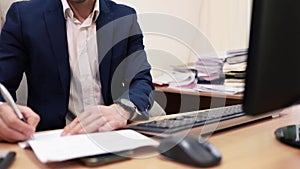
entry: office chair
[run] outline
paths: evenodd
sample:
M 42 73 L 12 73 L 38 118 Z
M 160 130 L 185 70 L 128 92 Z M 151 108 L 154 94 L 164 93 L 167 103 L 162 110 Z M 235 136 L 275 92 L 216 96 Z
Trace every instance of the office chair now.
M 153 117 L 162 116 L 166 115 L 166 113 L 164 109 L 163 109 L 155 100 L 151 109 L 149 111 L 150 118 Z
M 19 87 L 16 92 L 17 102 L 17 104 L 23 105 L 27 105 L 27 99 L 28 93 L 27 84 L 27 80 L 25 74 L 23 74 L 23 78 L 22 79 Z

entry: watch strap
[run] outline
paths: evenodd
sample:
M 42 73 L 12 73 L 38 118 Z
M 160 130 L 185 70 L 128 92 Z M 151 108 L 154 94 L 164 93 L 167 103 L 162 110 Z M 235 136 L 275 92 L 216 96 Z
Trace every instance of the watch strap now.
M 130 100 L 126 99 L 126 102 L 129 102 L 133 105 L 131 106 L 124 104 L 121 99 L 117 100 L 114 102 L 119 105 L 124 109 L 129 112 L 130 116 L 128 120 L 131 121 L 133 121 L 137 116 L 138 115 L 137 110 L 138 112 L 137 108 Z M 123 100 L 125 100 L 124 98 Z

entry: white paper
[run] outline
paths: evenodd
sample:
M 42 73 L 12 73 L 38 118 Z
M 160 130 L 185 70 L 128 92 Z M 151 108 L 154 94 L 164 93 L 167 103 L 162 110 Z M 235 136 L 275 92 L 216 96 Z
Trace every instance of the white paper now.
M 222 85 L 210 85 L 212 84 L 206 85 L 198 84 L 196 88 L 195 89 L 195 90 L 205 92 L 217 93 L 226 94 L 233 94 L 242 93 L 244 91 L 244 87 L 237 87 Z
M 55 139 L 59 138 L 63 130 L 62 129 L 60 130 L 55 130 L 44 132 L 34 134 L 32 138 L 36 140 L 44 140 Z M 25 141 L 21 142 L 18 143 L 21 148 L 26 148 L 30 146 L 29 143 L 30 140 Z
M 153 82 L 159 85 L 168 84 L 173 84 L 177 86 L 186 85 L 193 83 L 195 80 L 195 73 L 191 71 L 188 71 L 182 72 L 174 70 L 170 70 L 172 71 L 168 71 L 160 76 L 156 77 L 153 77 Z
M 128 150 L 132 150 L 140 147 L 149 146 L 158 146 L 158 142 L 151 139 L 139 133 L 132 130 L 124 130 L 96 133 L 89 134 L 75 135 L 70 136 L 60 137 L 61 130 L 57 130 L 34 135 L 34 139 L 27 141 L 30 146 L 39 160 L 44 163 L 51 162 L 55 162 L 68 160 L 87 156 L 103 154 L 122 151 Z

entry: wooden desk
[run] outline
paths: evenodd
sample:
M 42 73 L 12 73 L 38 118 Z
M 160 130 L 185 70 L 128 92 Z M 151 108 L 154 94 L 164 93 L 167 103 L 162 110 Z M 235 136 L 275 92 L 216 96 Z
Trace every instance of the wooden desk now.
M 194 111 L 199 110 L 226 106 L 243 103 L 242 102 L 243 96 L 243 94 L 230 95 L 210 93 L 208 92 L 186 91 L 182 90 L 172 89 L 164 87 L 156 87 L 155 90 L 155 100 L 160 104 L 162 108 L 164 108 L 167 114 L 172 114 L 182 112 Z
M 212 168 L 214 169 L 262 169 L 299 169 L 300 153 L 299 149 L 287 146 L 281 143 L 275 139 L 274 132 L 279 127 L 291 124 L 300 123 L 300 106 L 287 109 L 282 112 L 282 117 L 263 121 L 216 133 L 209 137 L 209 141 L 219 149 L 223 157 L 221 164 L 218 166 Z M 0 143 L 0 149 L 13 150 L 17 152 L 17 157 L 12 166 L 10 167 L 13 169 L 22 169 L 26 168 L 35 169 L 35 168 L 52 169 L 61 168 L 68 169 L 85 168 L 81 164 L 76 161 L 72 161 L 48 164 L 43 164 L 39 162 L 31 150 L 24 150 L 20 148 L 15 144 Z M 170 161 L 156 154 L 155 154 L 142 158 L 137 158 L 117 163 L 106 165 L 98 168 L 115 169 L 123 169 L 121 168 L 136 169 L 142 168 L 149 169 L 173 169 L 194 168 L 189 166 Z M 196 134 L 196 129 L 191 132 Z

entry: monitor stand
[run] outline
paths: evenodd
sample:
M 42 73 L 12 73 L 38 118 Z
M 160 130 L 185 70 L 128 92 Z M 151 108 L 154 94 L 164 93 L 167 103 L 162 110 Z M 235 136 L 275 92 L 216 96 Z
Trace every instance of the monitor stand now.
M 295 124 L 297 125 L 292 125 L 286 126 L 279 128 L 275 131 L 275 135 L 278 140 L 285 144 L 295 147 L 300 148 L 300 131 L 299 133 L 300 128 L 300 124 Z

